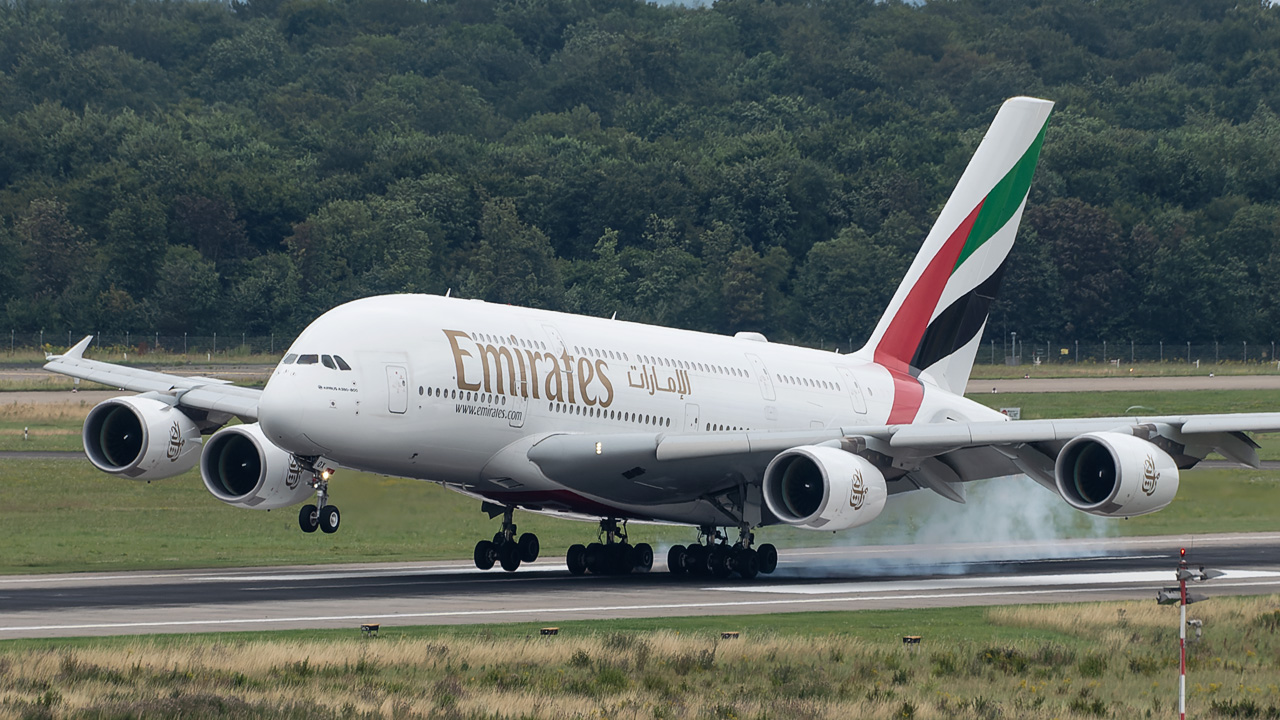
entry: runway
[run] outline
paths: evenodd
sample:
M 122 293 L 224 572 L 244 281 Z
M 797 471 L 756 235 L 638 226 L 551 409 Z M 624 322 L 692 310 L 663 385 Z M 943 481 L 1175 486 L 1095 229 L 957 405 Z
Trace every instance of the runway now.
M 514 573 L 476 571 L 468 562 L 445 562 L 0 577 L 0 638 L 238 631 L 262 629 L 357 627 L 362 621 L 396 625 L 529 622 L 642 617 L 1096 601 L 1126 599 L 1153 600 L 1158 588 L 1173 584 L 1179 547 L 1187 546 L 1192 565 L 1225 570 L 1227 575 L 1196 588 L 1207 595 L 1280 593 L 1280 533 L 1241 534 L 1061 541 L 1054 543 L 920 545 L 782 550 L 778 573 L 752 581 L 678 578 L 664 572 L 660 560 L 651 574 L 622 577 L 570 576 L 559 557 L 545 558 Z

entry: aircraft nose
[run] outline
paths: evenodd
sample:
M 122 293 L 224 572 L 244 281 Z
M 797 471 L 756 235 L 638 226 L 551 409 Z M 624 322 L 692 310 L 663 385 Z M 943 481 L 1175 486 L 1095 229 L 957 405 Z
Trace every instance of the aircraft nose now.
M 315 413 L 309 413 L 305 403 L 307 395 L 302 382 L 292 375 L 278 371 L 269 380 L 259 399 L 258 410 L 259 425 L 270 441 L 279 447 L 299 455 L 319 455 L 325 453 L 325 448 L 317 444 L 308 437 L 308 417 L 313 417 Z

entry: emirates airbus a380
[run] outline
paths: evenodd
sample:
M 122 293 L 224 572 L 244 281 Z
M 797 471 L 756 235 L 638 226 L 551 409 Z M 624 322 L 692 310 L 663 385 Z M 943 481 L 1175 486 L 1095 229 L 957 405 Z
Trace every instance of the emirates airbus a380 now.
M 570 547 L 566 560 L 572 574 L 648 571 L 654 561 L 651 547 L 627 543 L 627 520 L 683 524 L 698 529 L 696 542 L 672 548 L 666 562 L 672 573 L 750 577 L 775 570 L 777 550 L 754 544 L 753 528 L 781 524 L 807 530 L 838 531 L 872 522 L 894 494 L 925 489 L 962 503 L 967 481 L 1025 474 L 1081 511 L 1111 518 L 1155 512 L 1172 502 L 1180 474 L 1213 451 L 1240 463 L 1258 466 L 1250 431 L 1280 431 L 1280 413 L 1014 421 L 962 396 L 1025 204 L 1053 103 L 1018 97 L 1004 103 L 864 348 L 847 355 L 771 343 L 755 332 L 731 337 L 429 295 L 391 295 L 362 299 L 334 308 L 306 327 L 260 391 L 83 359 L 89 337 L 45 365 L 48 370 L 142 393 L 104 401 L 87 416 L 82 437 L 89 460 L 106 473 L 139 480 L 176 476 L 199 464 L 206 489 L 225 503 L 251 509 L 283 508 L 308 501 L 298 515 L 302 530 L 335 532 L 341 517 L 329 494 L 332 473 L 340 467 L 425 480 L 477 498 L 491 517 L 502 516 L 501 531 L 474 548 L 477 567 L 513 569 L 538 558 L 538 539 L 516 533 L 515 508 L 599 521 L 601 542 Z

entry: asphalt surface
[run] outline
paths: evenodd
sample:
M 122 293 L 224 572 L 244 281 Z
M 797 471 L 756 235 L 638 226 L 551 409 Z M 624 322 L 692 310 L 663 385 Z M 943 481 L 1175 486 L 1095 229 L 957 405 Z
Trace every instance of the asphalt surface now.
M 778 572 L 752 581 L 678 578 L 663 571 L 660 560 L 651 574 L 622 577 L 570 576 L 560 558 L 544 558 L 513 573 L 475 570 L 469 563 L 445 562 L 0 577 L 0 638 L 199 632 L 297 628 L 356 628 L 365 621 L 385 626 L 709 615 L 730 615 L 806 611 L 959 606 L 1136 599 L 1153 600 L 1159 587 L 1173 585 L 1179 547 L 1188 547 L 1190 563 L 1227 571 L 1227 575 L 1196 588 L 1207 595 L 1280 593 L 1280 533 L 1266 533 L 1001 544 L 916 545 L 783 550 Z

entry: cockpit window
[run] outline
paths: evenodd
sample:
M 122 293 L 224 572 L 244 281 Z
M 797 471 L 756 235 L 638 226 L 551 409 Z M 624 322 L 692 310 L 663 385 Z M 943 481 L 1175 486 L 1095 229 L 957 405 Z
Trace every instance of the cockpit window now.
M 319 356 L 315 354 L 306 354 L 299 356 L 296 364 L 303 365 L 317 364 L 319 361 Z
M 345 371 L 350 371 L 351 369 L 350 365 L 343 359 L 339 356 L 335 355 L 333 357 L 339 369 Z
M 288 365 L 293 363 L 297 358 L 297 354 L 290 353 L 283 358 L 282 364 Z
M 330 369 L 336 369 L 336 367 L 331 356 L 326 354 L 321 356 L 321 360 L 324 366 Z

